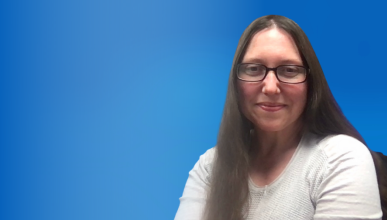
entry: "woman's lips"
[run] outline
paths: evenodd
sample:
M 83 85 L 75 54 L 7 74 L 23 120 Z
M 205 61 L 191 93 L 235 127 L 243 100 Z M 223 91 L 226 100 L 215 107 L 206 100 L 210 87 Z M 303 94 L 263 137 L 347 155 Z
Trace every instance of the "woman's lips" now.
M 277 103 L 258 103 L 258 106 L 265 111 L 274 112 L 278 111 L 284 108 L 285 106 L 285 105 Z

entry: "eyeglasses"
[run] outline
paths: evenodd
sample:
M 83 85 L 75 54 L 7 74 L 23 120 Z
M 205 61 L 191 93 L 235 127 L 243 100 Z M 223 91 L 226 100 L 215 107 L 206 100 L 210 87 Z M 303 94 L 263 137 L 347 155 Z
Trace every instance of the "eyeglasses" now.
M 254 82 L 263 81 L 267 75 L 270 70 L 274 70 L 276 77 L 280 82 L 292 84 L 302 83 L 306 81 L 308 71 L 310 70 L 302 66 L 292 65 L 281 65 L 274 68 L 269 68 L 264 65 L 260 64 L 247 63 L 238 64 L 237 76 L 239 80 L 250 82 Z

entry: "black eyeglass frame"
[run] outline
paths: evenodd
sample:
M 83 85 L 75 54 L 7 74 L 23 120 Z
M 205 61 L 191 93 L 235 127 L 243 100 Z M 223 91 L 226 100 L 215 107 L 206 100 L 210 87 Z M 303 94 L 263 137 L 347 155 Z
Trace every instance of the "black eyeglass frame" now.
M 291 84 L 297 84 L 304 83 L 307 79 L 310 72 L 310 69 L 305 67 L 306 66 L 294 65 L 280 65 L 274 68 L 270 68 L 262 64 L 256 63 L 241 63 L 237 65 L 237 78 L 242 81 L 251 82 L 260 82 L 264 80 L 269 72 L 269 71 L 273 70 L 278 81 L 282 83 Z M 277 71 L 278 68 L 284 66 L 292 66 L 301 67 L 305 69 L 305 77 L 304 81 L 295 83 L 292 83 L 281 81 L 278 76 Z M 263 78 L 261 80 L 253 81 L 241 79 L 239 76 L 239 70 L 242 65 L 248 65 L 251 64 L 262 66 L 265 67 L 265 74 Z

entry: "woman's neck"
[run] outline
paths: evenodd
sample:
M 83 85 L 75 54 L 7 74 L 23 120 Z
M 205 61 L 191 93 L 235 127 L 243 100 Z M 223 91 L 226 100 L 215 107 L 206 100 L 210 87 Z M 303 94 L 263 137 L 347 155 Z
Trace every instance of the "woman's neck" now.
M 289 126 L 281 131 L 263 131 L 257 128 L 254 129 L 254 136 L 252 140 L 252 156 L 255 157 L 257 156 L 261 158 L 270 157 L 276 156 L 284 153 L 297 147 L 301 139 L 302 135 L 303 127 L 303 123 L 300 121 L 293 123 L 293 126 Z

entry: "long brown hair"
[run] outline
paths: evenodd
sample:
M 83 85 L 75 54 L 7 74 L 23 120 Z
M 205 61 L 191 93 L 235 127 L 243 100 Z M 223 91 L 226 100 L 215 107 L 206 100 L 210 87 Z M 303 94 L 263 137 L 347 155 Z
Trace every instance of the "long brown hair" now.
M 236 74 L 237 68 L 237 64 L 241 62 L 251 39 L 256 33 L 266 28 L 274 26 L 287 32 L 293 39 L 299 51 L 304 64 L 311 70 L 307 80 L 308 85 L 306 109 L 304 111 L 303 116 L 307 122 L 305 125 L 308 131 L 321 136 L 325 136 L 333 134 L 345 134 L 354 137 L 365 144 L 364 140 L 358 132 L 345 117 L 333 96 L 330 90 L 317 57 L 307 37 L 301 28 L 293 21 L 285 17 L 276 15 L 269 15 L 257 19 L 250 24 L 243 33 L 239 41 L 233 61 L 228 84 L 228 88 L 224 110 L 219 132 L 214 161 L 211 176 L 211 184 L 209 193 L 205 210 L 205 219 L 210 220 L 242 220 L 247 213 L 249 205 L 248 170 L 250 163 L 249 151 L 250 147 L 250 131 L 252 124 L 241 112 L 238 99 L 237 79 Z M 378 172 L 381 168 L 375 160 Z

